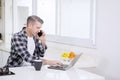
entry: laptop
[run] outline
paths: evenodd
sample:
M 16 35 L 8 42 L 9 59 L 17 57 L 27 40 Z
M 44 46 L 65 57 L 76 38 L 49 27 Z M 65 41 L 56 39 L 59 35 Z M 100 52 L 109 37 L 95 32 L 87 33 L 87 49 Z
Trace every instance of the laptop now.
M 63 71 L 67 70 L 75 65 L 75 64 L 83 53 L 79 53 L 81 54 L 77 54 L 75 58 L 69 63 L 71 64 L 64 64 L 61 66 L 49 66 L 48 69 L 52 69 L 61 70 L 65 70 Z

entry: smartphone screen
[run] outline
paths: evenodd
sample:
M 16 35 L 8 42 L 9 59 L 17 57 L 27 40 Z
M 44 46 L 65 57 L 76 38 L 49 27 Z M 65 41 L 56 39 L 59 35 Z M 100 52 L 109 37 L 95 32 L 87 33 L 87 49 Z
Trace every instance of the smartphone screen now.
M 38 31 L 38 35 L 39 37 L 42 36 L 43 33 L 41 29 L 39 33 Z

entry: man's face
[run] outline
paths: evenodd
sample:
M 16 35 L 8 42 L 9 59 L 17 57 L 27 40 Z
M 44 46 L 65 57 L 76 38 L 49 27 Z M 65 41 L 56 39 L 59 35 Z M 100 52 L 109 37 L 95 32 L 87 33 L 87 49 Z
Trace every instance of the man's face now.
M 34 23 L 34 25 L 32 25 L 31 30 L 31 34 L 35 36 L 36 36 L 39 31 L 41 30 L 42 24 L 41 23 L 37 21 L 37 22 Z

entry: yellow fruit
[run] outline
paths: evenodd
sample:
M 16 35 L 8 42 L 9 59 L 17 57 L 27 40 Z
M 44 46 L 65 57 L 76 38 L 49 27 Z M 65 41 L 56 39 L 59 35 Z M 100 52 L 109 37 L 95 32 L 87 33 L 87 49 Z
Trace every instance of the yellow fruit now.
M 63 58 L 69 58 L 69 52 L 65 52 L 60 56 Z

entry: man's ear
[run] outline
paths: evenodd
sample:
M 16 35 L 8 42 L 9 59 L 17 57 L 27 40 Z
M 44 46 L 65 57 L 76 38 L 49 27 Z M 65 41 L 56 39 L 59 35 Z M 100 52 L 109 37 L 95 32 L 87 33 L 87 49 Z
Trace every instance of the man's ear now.
M 29 23 L 28 26 L 29 29 L 33 28 L 32 27 L 32 23 Z

